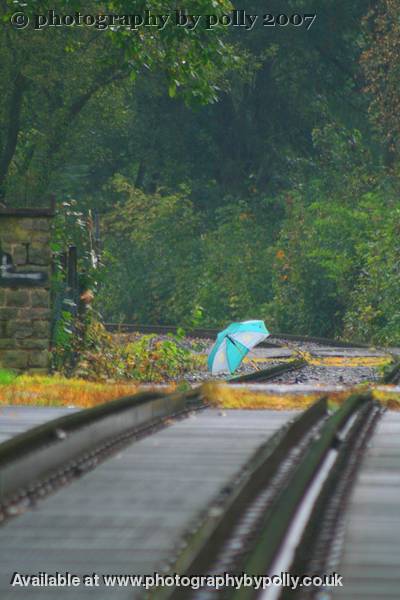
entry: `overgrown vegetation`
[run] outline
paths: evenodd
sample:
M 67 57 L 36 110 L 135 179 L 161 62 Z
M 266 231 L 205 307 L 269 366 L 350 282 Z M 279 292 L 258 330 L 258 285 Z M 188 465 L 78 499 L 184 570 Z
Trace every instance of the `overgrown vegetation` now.
M 394 0 L 309 0 L 306 9 L 319 15 L 311 30 L 256 27 L 249 33 L 231 27 L 209 33 L 200 28 L 191 33 L 175 27 L 162 34 L 129 35 L 122 31 L 99 32 L 89 28 L 50 28 L 39 32 L 6 30 L 0 41 L 0 83 L 5 87 L 0 99 L 0 183 L 2 201 L 10 205 L 36 202 L 51 191 L 79 211 L 97 208 L 101 213 L 106 271 L 96 299 L 96 308 L 107 320 L 221 326 L 234 319 L 263 318 L 272 330 L 369 340 L 379 344 L 400 344 L 400 236 L 399 94 L 400 80 L 399 4 Z M 178 346 L 157 348 L 152 341 L 119 352 L 98 340 L 76 367 L 84 374 L 96 375 L 92 358 L 95 354 L 109 377 L 120 377 L 123 362 L 129 362 L 128 376 L 149 377 L 154 356 L 173 367 L 160 366 L 159 372 L 180 372 L 187 363 Z M 192 7 L 199 15 L 232 9 L 228 1 L 197 0 Z M 269 12 L 299 12 L 304 2 L 270 0 Z M 110 12 L 141 12 L 141 2 L 104 2 Z M 70 221 L 58 224 L 58 232 L 70 233 L 77 226 Z M 75 2 L 60 2 L 58 10 L 66 13 L 80 4 Z M 247 11 L 260 15 L 260 2 L 246 2 Z M 169 3 L 159 0 L 152 9 L 169 13 Z M 118 366 L 109 373 L 105 352 Z M 23 11 L 33 10 L 33 3 L 26 2 Z M 4 2 L 9 9 L 14 11 L 16 2 Z
M 270 393 L 266 394 L 259 391 L 243 388 L 238 389 L 222 384 L 211 383 L 203 385 L 203 394 L 211 406 L 222 409 L 246 409 L 295 410 L 305 410 L 319 399 L 321 395 L 317 393 L 288 393 L 276 394 Z M 398 391 L 392 390 L 388 387 L 368 386 L 374 398 L 390 410 L 400 410 L 400 395 Z M 328 406 L 335 411 L 349 396 L 350 390 L 328 394 Z M 362 384 L 354 388 L 353 392 L 365 391 L 366 386 Z
M 0 385 L 8 385 L 13 382 L 16 378 L 17 374 L 12 371 L 4 369 L 0 369 Z
M 172 336 L 165 340 L 160 340 L 155 336 L 150 335 L 142 336 L 136 341 L 123 344 L 106 331 L 98 319 L 90 319 L 83 329 L 81 335 L 75 335 L 69 338 L 67 344 L 57 346 L 54 352 L 55 365 L 62 374 L 74 377 L 98 381 L 109 381 L 132 380 L 140 382 L 163 382 L 167 380 L 177 380 L 189 371 L 194 369 L 199 363 L 199 359 L 191 352 L 180 344 L 179 338 Z M 80 323 L 76 327 L 83 327 Z
M 18 377 L 6 385 L 0 386 L 0 405 L 62 406 L 87 408 L 125 396 L 132 395 L 138 392 L 138 387 L 135 383 L 123 382 L 118 383 L 94 382 L 86 381 L 82 379 L 65 378 L 60 376 L 31 376 L 25 375 Z

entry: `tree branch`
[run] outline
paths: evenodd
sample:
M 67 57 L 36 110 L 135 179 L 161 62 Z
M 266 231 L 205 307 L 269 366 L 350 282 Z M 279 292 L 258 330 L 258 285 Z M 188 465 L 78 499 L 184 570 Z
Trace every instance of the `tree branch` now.
M 8 114 L 8 127 L 4 147 L 0 161 L 0 198 L 4 198 L 5 190 L 4 191 L 5 182 L 11 162 L 15 153 L 20 127 L 20 121 L 23 97 L 24 92 L 27 86 L 27 81 L 20 71 L 14 81 L 14 87 L 10 99 Z

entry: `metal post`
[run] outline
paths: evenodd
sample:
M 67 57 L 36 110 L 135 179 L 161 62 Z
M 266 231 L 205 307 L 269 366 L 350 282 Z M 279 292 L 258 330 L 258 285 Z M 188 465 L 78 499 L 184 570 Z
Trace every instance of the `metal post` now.
M 78 295 L 78 283 L 77 260 L 77 246 L 69 246 L 68 251 L 67 274 L 67 284 L 71 294 L 72 300 L 76 303 Z
M 99 213 L 96 209 L 94 212 L 94 231 L 95 251 L 98 262 L 100 258 L 101 248 L 101 243 L 100 222 L 100 218 Z

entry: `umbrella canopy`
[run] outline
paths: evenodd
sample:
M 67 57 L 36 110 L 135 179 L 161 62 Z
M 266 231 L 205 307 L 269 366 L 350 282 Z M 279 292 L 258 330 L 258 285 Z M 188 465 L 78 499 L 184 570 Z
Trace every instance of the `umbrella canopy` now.
M 259 320 L 251 320 L 230 324 L 227 328 L 218 334 L 217 339 L 208 357 L 208 369 L 214 374 L 222 372 L 228 372 L 233 373 L 239 366 L 245 357 L 251 349 L 270 335 L 263 321 Z

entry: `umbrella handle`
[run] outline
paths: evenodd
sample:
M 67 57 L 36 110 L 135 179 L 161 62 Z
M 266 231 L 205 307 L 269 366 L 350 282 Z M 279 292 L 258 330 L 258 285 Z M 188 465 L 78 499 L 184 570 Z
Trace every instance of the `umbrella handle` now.
M 260 369 L 259 367 L 253 360 L 249 360 L 250 364 L 254 367 L 256 371 L 259 371 Z

